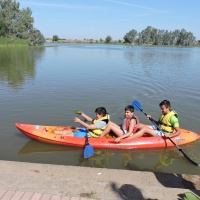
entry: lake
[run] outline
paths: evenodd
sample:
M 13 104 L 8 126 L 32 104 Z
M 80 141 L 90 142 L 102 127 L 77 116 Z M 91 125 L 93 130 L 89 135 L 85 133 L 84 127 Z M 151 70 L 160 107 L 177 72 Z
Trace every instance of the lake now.
M 111 168 L 117 169 L 140 170 L 156 172 L 200 174 L 200 169 L 189 162 L 176 148 L 168 149 L 133 150 L 118 151 L 102 150 L 95 149 L 95 154 L 89 159 L 83 159 L 83 149 L 53 145 L 32 141 L 15 128 L 15 122 L 24 123 L 63 126 L 68 125 L 76 126 L 72 119 L 75 117 L 74 110 L 79 109 L 91 117 L 95 116 L 94 109 L 104 105 L 111 116 L 111 120 L 120 124 L 123 118 L 124 107 L 136 99 L 140 102 L 145 112 L 151 115 L 154 119 L 158 119 L 160 114 L 159 103 L 166 98 L 171 102 L 172 107 L 179 115 L 180 127 L 199 133 L 200 97 L 199 93 L 200 83 L 200 48 L 153 47 L 95 44 L 69 44 L 47 43 L 44 47 L 0 48 L 0 122 L 1 126 L 0 133 L 1 138 L 0 153 L 0 159 L 25 162 L 43 163 L 65 165 Z M 200 163 L 200 143 L 198 141 L 181 147 L 190 158 Z M 135 112 L 143 123 L 150 124 L 142 112 Z

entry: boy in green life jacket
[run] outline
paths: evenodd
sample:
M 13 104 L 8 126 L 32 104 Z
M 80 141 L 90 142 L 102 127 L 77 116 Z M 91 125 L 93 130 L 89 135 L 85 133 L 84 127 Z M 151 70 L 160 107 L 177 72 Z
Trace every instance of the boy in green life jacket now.
M 152 125 L 153 126 L 148 126 L 146 125 L 142 128 L 130 138 L 137 138 L 142 136 L 145 134 L 149 134 L 153 136 L 157 136 L 174 137 L 178 136 L 181 132 L 177 113 L 173 110 L 171 110 L 171 106 L 169 101 L 168 100 L 164 100 L 159 104 L 161 111 L 161 115 L 158 121 L 153 121 L 159 126 L 160 130 L 157 130 L 156 126 Z M 147 118 L 151 118 L 151 116 L 147 114 Z

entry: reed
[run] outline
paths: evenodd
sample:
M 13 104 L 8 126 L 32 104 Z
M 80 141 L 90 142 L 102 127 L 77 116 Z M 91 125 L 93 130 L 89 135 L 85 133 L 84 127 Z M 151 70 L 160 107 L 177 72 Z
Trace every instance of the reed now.
M 0 47 L 4 47 L 5 45 L 5 47 L 10 46 L 28 46 L 28 42 L 26 40 L 12 37 L 0 37 Z

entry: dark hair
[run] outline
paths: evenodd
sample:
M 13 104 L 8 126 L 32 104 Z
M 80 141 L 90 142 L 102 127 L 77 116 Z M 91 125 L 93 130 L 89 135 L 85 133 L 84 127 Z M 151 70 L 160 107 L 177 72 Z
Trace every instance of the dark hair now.
M 134 112 L 134 107 L 131 105 L 129 105 L 125 107 L 125 111 L 129 110 L 130 112 Z
M 97 109 L 96 107 L 95 113 L 98 113 L 99 115 L 106 116 L 107 112 L 105 107 L 98 107 Z
M 161 106 L 165 105 L 166 108 L 170 108 L 171 106 L 169 101 L 168 100 L 164 100 L 158 105 Z

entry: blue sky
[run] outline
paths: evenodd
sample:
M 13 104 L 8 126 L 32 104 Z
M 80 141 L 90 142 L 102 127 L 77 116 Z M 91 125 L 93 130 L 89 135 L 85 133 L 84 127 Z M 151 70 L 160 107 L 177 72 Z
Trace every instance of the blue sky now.
M 140 32 L 148 26 L 160 29 L 169 30 L 181 29 L 184 28 L 187 32 L 191 31 L 198 40 L 200 40 L 200 14 L 199 10 L 200 6 L 200 0 L 173 0 L 169 1 L 159 0 L 15 0 L 20 3 L 20 9 L 30 7 L 35 21 L 34 23 L 34 27 L 40 30 L 43 35 L 47 38 L 52 38 L 54 34 L 59 36 L 59 38 L 72 39 L 92 39 L 99 40 L 100 38 L 104 39 L 109 35 L 115 40 L 122 39 L 126 33 L 133 29 L 134 29 Z

